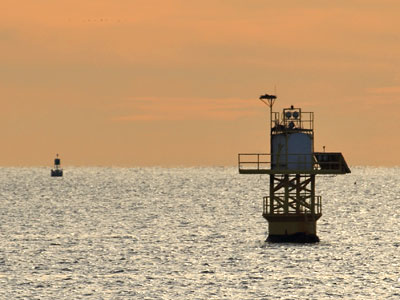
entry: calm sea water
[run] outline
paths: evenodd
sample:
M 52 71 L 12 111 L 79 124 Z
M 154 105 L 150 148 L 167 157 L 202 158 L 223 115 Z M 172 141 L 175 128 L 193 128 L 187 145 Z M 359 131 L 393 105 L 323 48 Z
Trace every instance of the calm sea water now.
M 310 245 L 265 243 L 268 223 L 262 218 L 262 198 L 268 191 L 268 177 L 264 175 L 239 175 L 235 168 L 67 168 L 63 178 L 51 178 L 47 168 L 0 168 L 0 299 L 301 299 L 400 299 L 400 168 L 360 168 L 352 168 L 352 174 L 333 177 L 317 177 L 317 193 L 323 197 L 323 216 L 318 222 L 318 234 L 322 242 Z

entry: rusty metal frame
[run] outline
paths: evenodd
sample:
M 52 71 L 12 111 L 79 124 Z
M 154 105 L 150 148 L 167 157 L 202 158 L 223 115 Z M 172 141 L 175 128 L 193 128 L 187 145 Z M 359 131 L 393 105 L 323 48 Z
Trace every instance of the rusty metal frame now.
M 322 214 L 321 196 L 315 196 L 315 175 L 285 174 L 280 175 L 270 175 L 270 195 L 263 198 L 263 216 L 266 217 L 273 215 L 311 215 L 317 220 Z

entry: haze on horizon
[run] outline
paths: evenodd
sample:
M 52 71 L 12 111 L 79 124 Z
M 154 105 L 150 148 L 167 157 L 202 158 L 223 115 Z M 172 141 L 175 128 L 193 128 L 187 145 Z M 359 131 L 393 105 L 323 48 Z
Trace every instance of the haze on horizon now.
M 400 80 L 400 2 L 392 0 L 305 1 L 225 0 L 183 1 L 137 0 L 55 1 L 17 1 L 4 0 L 0 14 L 0 80 L 1 102 L 0 118 L 2 146 L 0 150 L 0 166 L 27 166 L 50 165 L 58 152 L 64 165 L 137 166 L 215 166 L 236 165 L 238 152 L 266 152 L 268 148 L 267 109 L 258 99 L 259 95 L 277 90 L 278 98 L 274 109 L 278 111 L 292 105 L 315 113 L 315 150 L 339 151 L 343 153 L 349 165 L 400 166 L 399 112 Z

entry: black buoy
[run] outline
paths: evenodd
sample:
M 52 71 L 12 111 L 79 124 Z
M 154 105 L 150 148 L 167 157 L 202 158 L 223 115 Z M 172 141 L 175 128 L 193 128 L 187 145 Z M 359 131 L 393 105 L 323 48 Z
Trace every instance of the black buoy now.
M 63 175 L 63 169 L 61 168 L 60 159 L 58 157 L 58 153 L 54 161 L 54 169 L 51 170 L 51 176 L 54 177 L 62 177 Z

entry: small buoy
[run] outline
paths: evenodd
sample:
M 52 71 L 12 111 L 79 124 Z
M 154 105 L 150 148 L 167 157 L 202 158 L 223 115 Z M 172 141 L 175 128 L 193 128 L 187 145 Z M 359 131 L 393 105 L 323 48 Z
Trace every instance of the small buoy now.
M 61 162 L 58 156 L 60 156 L 57 154 L 55 159 L 54 162 L 54 169 L 51 170 L 51 176 L 54 177 L 62 177 L 63 175 L 63 169 L 61 167 Z

